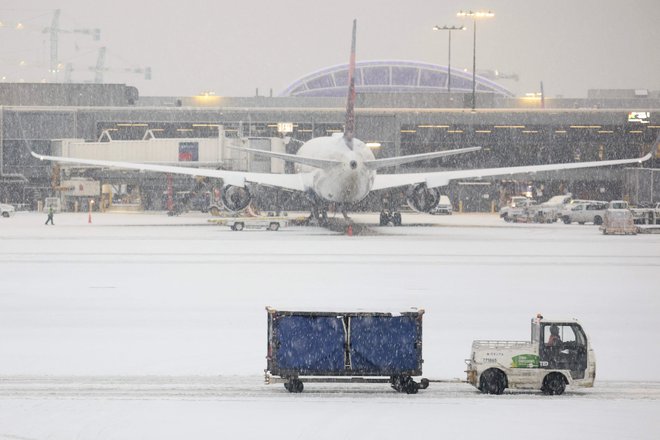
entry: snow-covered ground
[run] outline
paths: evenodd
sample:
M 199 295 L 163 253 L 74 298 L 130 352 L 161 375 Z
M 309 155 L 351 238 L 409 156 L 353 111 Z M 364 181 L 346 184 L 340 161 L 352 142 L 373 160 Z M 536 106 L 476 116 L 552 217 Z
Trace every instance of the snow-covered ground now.
M 265 438 L 508 438 L 515 436 L 541 438 L 656 439 L 660 432 L 660 387 L 657 371 L 660 360 L 660 235 L 602 236 L 594 226 L 508 224 L 491 215 L 457 215 L 446 217 L 406 214 L 403 221 L 416 227 L 374 228 L 379 235 L 347 237 L 316 228 L 292 227 L 277 232 L 257 231 L 236 232 L 208 223 L 206 216 L 191 214 L 172 218 L 161 214 L 94 214 L 90 225 L 86 214 L 55 214 L 55 226 L 44 226 L 45 214 L 21 213 L 0 221 L 0 439 Z M 424 376 L 431 378 L 461 378 L 472 339 L 529 339 L 529 320 L 539 311 L 547 317 L 577 317 L 593 341 L 599 363 L 595 389 L 570 391 L 556 398 L 528 392 L 485 397 L 466 384 L 436 384 L 414 396 L 395 393 L 384 385 L 307 385 L 302 395 L 291 395 L 280 385 L 262 385 L 265 362 L 267 305 L 282 309 L 390 309 L 424 308 Z M 361 213 L 355 220 L 375 224 L 378 215 Z

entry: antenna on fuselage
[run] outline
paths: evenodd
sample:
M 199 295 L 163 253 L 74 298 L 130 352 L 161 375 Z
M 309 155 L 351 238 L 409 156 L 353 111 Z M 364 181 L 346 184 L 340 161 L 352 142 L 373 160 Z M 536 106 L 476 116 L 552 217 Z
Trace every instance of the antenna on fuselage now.
M 355 93 L 355 80 L 354 76 L 355 72 L 356 31 L 356 19 L 354 19 L 353 24 L 351 49 L 348 73 L 348 91 L 344 137 L 345 142 L 349 149 L 353 150 L 353 142 L 355 127 L 355 115 L 354 111 L 356 94 Z

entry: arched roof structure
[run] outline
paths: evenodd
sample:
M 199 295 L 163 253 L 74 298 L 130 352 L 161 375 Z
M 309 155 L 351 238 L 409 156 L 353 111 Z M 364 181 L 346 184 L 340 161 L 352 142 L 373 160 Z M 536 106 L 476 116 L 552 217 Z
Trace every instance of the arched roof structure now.
M 447 93 L 448 67 L 433 64 L 411 61 L 402 61 L 377 60 L 356 62 L 355 83 L 357 93 Z M 342 97 L 346 95 L 348 76 L 348 64 L 342 64 L 322 69 L 298 79 L 288 86 L 279 96 Z M 459 70 L 451 69 L 451 91 L 458 93 L 472 93 L 472 73 Z M 476 80 L 476 93 L 492 93 L 508 97 L 514 97 L 513 93 L 495 82 L 477 75 Z

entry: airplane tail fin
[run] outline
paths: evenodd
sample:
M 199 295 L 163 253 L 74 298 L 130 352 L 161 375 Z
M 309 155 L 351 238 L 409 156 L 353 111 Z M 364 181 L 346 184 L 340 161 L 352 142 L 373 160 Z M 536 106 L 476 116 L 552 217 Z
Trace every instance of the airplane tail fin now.
M 355 115 L 354 110 L 356 94 L 355 93 L 355 80 L 354 76 L 355 72 L 356 31 L 356 18 L 353 21 L 352 37 L 351 50 L 348 73 L 348 91 L 344 137 L 346 145 L 352 150 L 353 148 L 353 142 L 355 127 Z

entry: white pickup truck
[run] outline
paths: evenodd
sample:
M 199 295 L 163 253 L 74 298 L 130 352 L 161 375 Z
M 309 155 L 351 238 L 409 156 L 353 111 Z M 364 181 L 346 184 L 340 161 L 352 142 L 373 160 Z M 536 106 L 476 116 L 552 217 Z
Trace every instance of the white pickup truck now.
M 595 225 L 602 225 L 605 213 L 608 208 L 608 202 L 602 201 L 594 201 L 566 205 L 568 206 L 561 211 L 561 219 L 566 225 L 575 222 L 580 224 L 591 223 Z
M 559 395 L 563 393 L 567 385 L 579 387 L 592 387 L 595 380 L 596 366 L 595 355 L 588 337 L 576 319 L 558 320 L 546 320 L 540 314 L 531 323 L 531 341 L 510 341 L 478 340 L 473 342 L 471 358 L 467 360 L 467 381 L 483 393 L 492 394 L 502 394 L 505 389 L 520 389 L 539 390 L 548 395 Z

